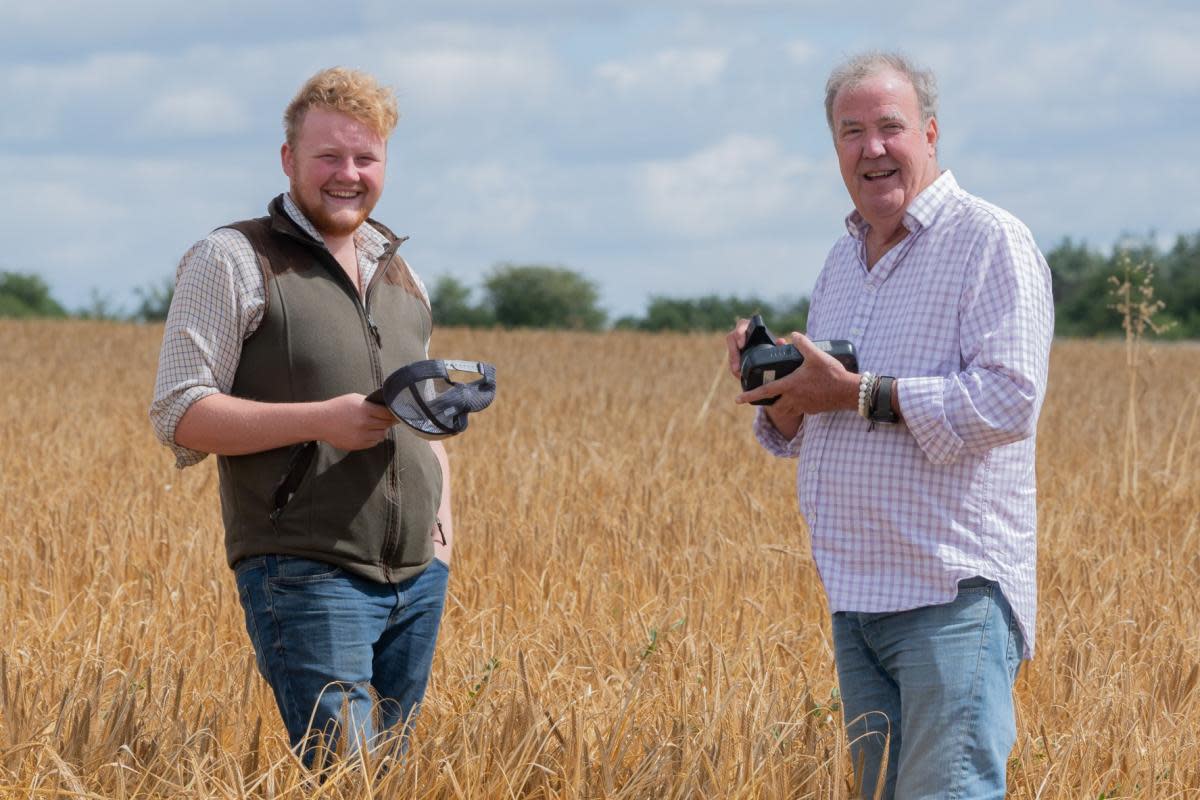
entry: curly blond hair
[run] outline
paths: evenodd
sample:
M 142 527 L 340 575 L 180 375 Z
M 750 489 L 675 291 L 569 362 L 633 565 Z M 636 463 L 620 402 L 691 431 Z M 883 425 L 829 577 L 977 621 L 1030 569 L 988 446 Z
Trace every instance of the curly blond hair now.
M 333 67 L 321 71 L 309 78 L 286 108 L 283 119 L 287 144 L 294 149 L 305 113 L 314 106 L 346 114 L 364 124 L 386 141 L 396 126 L 399 116 L 395 94 L 390 87 L 381 86 L 373 76 L 363 71 L 341 67 Z

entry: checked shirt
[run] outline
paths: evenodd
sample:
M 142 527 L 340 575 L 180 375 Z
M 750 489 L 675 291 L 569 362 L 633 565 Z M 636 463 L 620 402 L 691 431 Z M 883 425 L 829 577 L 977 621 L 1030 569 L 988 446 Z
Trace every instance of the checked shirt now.
M 848 339 L 856 346 L 860 370 L 896 377 L 903 420 L 899 425 L 870 425 L 852 410 L 809 415 L 792 441 L 785 440 L 760 409 L 753 426 L 758 440 L 774 455 L 798 458 L 797 486 L 800 510 L 809 528 L 813 553 L 833 611 L 890 612 L 949 602 L 957 595 L 957 581 L 977 575 L 998 581 L 1023 630 L 1026 657 L 1032 656 L 1035 638 L 1036 558 L 1035 428 L 1045 392 L 1053 319 L 1050 273 L 1028 229 L 1010 214 L 963 191 L 948 170 L 911 202 L 903 222 L 910 234 L 868 270 L 865 258 L 866 223 L 856 211 L 846 218 L 848 233 L 833 246 L 813 291 L 807 335 L 813 340 Z
M 186 252 L 177 268 L 175 292 L 166 322 L 154 392 L 149 414 L 159 440 L 171 448 L 176 457 L 176 467 L 183 468 L 200 462 L 207 454 L 175 444 L 174 431 L 189 406 L 207 395 L 231 391 L 240 360 L 242 344 L 260 325 L 265 306 L 266 290 L 257 256 L 244 235 L 231 228 L 218 228 Z M 361 285 L 368 286 L 388 240 L 366 222 L 354 234 Z M 284 194 L 284 209 L 291 219 L 318 242 L 324 240 L 288 194 Z M 428 303 L 428 293 L 415 271 L 412 275 Z

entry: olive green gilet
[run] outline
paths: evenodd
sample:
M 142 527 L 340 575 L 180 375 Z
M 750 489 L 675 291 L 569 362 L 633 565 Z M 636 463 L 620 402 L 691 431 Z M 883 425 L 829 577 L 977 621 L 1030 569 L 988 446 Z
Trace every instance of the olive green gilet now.
M 232 566 L 245 557 L 267 554 L 293 555 L 327 562 L 378 582 L 398 582 L 422 571 L 433 558 L 432 532 L 442 491 L 442 472 L 430 445 L 403 425 L 396 425 L 381 443 L 365 450 L 342 451 L 322 441 L 239 456 L 220 456 L 218 462 L 228 564 Z M 322 401 L 350 392 L 369 394 L 395 369 L 426 357 L 425 345 L 431 330 L 431 317 L 410 270 L 395 249 L 404 241 L 373 220 L 367 220 L 390 240 L 361 302 L 349 278 L 324 245 L 313 239 L 289 218 L 279 196 L 269 206 L 269 216 L 225 226 L 243 232 L 258 255 L 266 291 L 266 307 L 260 327 L 244 341 L 231 395 L 271 403 Z

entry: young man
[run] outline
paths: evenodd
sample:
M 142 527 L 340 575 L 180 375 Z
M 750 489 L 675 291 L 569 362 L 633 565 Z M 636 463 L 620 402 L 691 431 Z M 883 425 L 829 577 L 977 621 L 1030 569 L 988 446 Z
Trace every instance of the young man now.
M 315 74 L 287 107 L 281 161 L 290 189 L 270 202 L 267 216 L 218 228 L 183 256 L 165 331 L 151 415 L 157 434 L 175 453 L 181 469 L 217 453 L 228 563 L 233 567 L 259 669 L 273 690 L 291 741 L 309 764 L 341 734 L 348 751 L 370 746 L 405 730 L 425 691 L 444 602 L 452 533 L 448 462 L 443 445 L 416 437 L 384 407 L 364 400 L 392 370 L 427 357 L 432 322 L 425 287 L 396 252 L 403 239 L 368 217 L 383 191 L 388 140 L 398 117 L 394 95 L 365 73 L 335 67 Z
M 1036 595 L 1035 429 L 1045 390 L 1054 316 L 1049 271 L 1027 228 L 1009 214 L 963 191 L 937 164 L 936 90 L 933 76 L 894 54 L 868 53 L 835 69 L 827 83 L 826 110 L 843 179 L 854 207 L 813 291 L 807 335 L 791 334 L 806 361 L 791 375 L 739 396 L 740 403 L 778 395 L 755 419 L 755 435 L 775 455 L 799 457 L 798 494 L 831 608 L 836 662 L 854 764 L 862 763 L 861 794 L 871 798 L 880 782 L 886 798 L 1002 798 L 1005 791 L 1006 760 L 1016 737 L 1012 691 L 1020 660 L 1033 655 Z M 856 345 L 860 374 L 852 374 L 811 342 L 845 338 Z M 734 376 L 748 324 L 742 320 L 726 340 Z

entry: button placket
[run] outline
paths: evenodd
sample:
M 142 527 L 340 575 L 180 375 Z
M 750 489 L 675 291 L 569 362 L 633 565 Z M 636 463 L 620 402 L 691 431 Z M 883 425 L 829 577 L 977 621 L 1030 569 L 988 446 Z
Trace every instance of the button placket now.
M 863 285 L 859 301 L 856 305 L 851 325 L 848 332 L 856 348 L 861 352 L 863 345 L 863 340 L 868 328 L 878 294 L 877 285 L 869 275 Z M 860 363 L 860 369 L 864 368 Z

